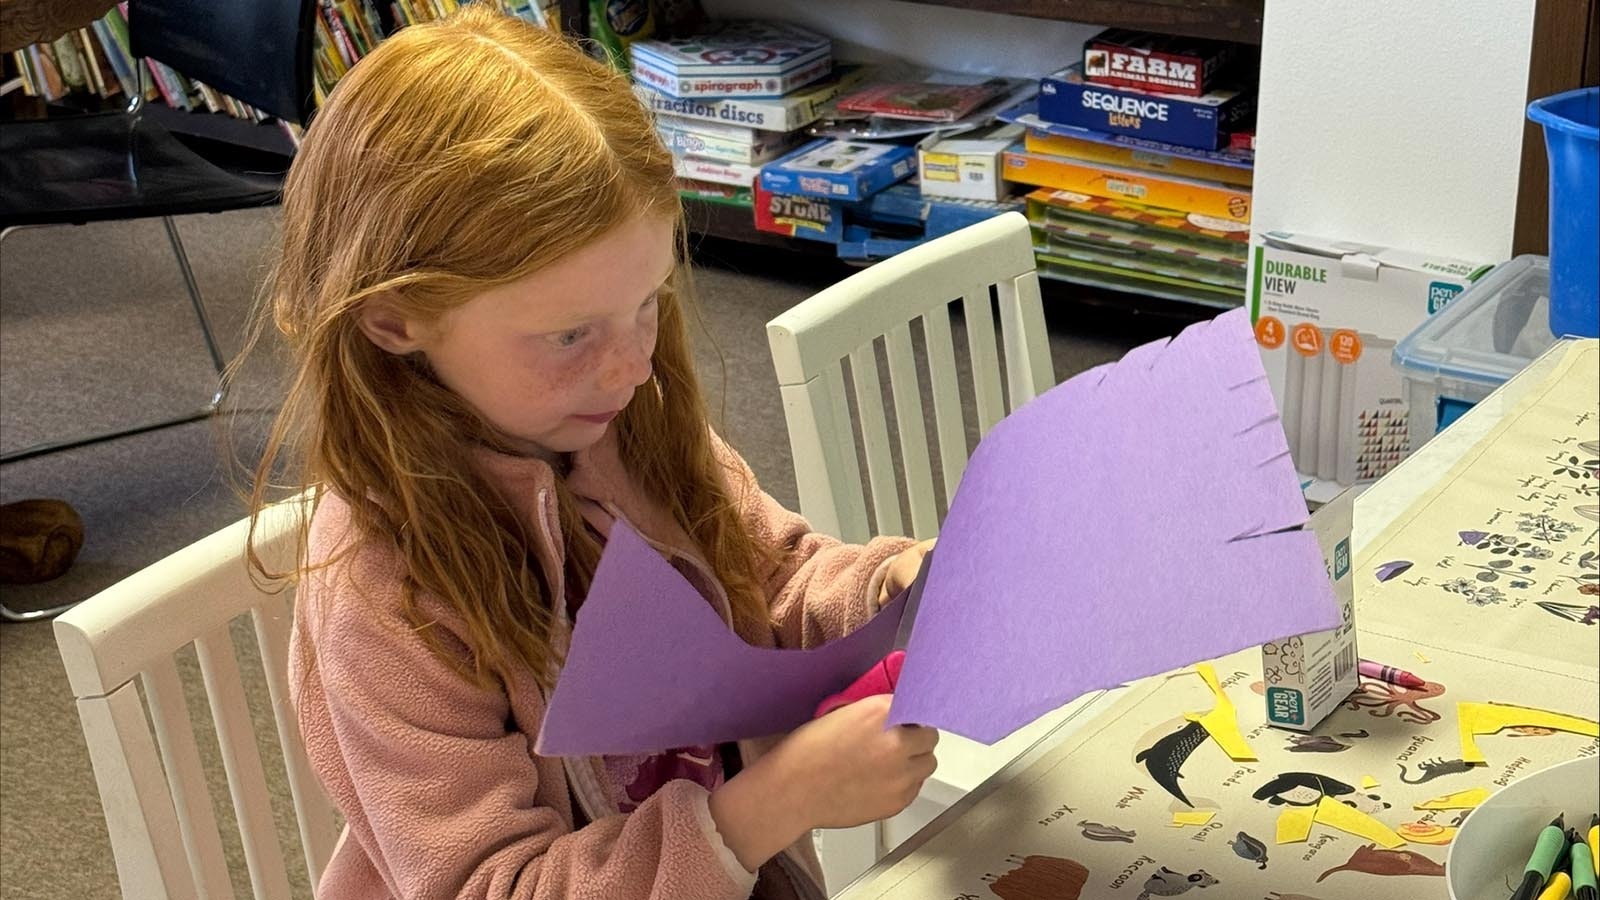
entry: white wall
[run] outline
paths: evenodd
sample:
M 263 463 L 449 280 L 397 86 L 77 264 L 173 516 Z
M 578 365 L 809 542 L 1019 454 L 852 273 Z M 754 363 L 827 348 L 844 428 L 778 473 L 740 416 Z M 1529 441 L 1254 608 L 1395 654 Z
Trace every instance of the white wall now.
M 1510 255 L 1519 168 L 1534 0 L 1414 0 L 1410 2 L 1266 0 L 1253 221 L 1253 231 L 1288 230 L 1482 261 L 1498 261 Z
M 892 54 L 919 64 L 951 71 L 1033 78 L 1052 72 L 1080 58 L 1083 41 L 1102 29 L 1098 26 L 1027 18 L 891 0 L 702 0 L 702 7 L 714 18 L 770 18 L 798 23 L 835 38 L 835 54 L 846 61 L 866 61 Z

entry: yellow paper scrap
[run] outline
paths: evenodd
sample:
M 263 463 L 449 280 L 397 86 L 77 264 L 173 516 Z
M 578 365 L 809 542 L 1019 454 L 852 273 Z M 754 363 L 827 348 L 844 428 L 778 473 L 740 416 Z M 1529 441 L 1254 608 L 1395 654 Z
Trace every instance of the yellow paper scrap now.
M 1508 705 L 1471 702 L 1458 702 L 1457 707 L 1459 735 L 1462 747 L 1462 759 L 1468 763 L 1485 764 L 1486 760 L 1474 741 L 1477 735 L 1493 734 L 1506 727 L 1519 726 L 1537 726 L 1592 737 L 1600 737 L 1600 723 L 1579 717 L 1547 710 Z
M 1454 826 L 1443 826 L 1432 823 L 1420 822 L 1403 823 L 1397 830 L 1398 834 L 1405 839 L 1412 842 L 1434 845 L 1447 845 L 1452 841 L 1458 829 Z
M 1414 650 L 1415 657 L 1422 663 L 1431 663 L 1432 660 L 1426 656 L 1419 650 Z
M 1245 740 L 1238 726 L 1235 708 L 1221 688 L 1213 667 L 1209 664 L 1195 665 L 1195 670 L 1205 681 L 1215 698 L 1215 704 L 1209 712 L 1203 714 L 1186 713 L 1185 717 L 1188 721 L 1200 723 L 1221 748 L 1235 761 L 1256 761 L 1258 757 Z
M 1172 813 L 1172 824 L 1176 826 L 1204 826 L 1215 816 L 1215 811 L 1181 811 Z
M 1312 807 L 1286 807 L 1279 815 L 1276 825 L 1276 844 L 1305 842 L 1308 838 L 1316 810 Z
M 1414 809 L 1425 810 L 1466 809 L 1475 808 L 1484 802 L 1490 796 L 1489 789 L 1480 787 L 1448 794 L 1415 804 Z
M 1366 775 L 1361 778 L 1361 790 L 1371 790 L 1379 786 L 1379 782 L 1372 776 Z
M 1387 849 L 1394 849 L 1404 845 L 1407 841 L 1388 826 L 1369 815 L 1330 797 L 1323 796 L 1315 810 L 1315 821 L 1380 844 Z

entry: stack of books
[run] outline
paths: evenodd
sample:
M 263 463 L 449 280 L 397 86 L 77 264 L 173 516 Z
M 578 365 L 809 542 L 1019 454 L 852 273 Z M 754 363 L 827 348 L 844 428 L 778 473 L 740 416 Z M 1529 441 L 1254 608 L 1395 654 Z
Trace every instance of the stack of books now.
M 1005 178 L 1036 189 L 1026 197 L 1041 273 L 1071 281 L 1220 306 L 1242 304 L 1245 289 L 1253 168 L 1253 135 L 1254 91 L 1240 86 L 1254 77 L 1246 51 L 1229 44 L 1110 29 L 1085 43 L 1082 61 L 1041 80 L 1039 98 L 1001 113 L 1000 118 L 1027 127 L 1024 143 L 1004 153 Z
M 341 77 L 390 33 L 408 25 L 440 19 L 474 0 L 392 0 L 387 4 L 388 22 L 384 21 L 374 0 L 318 0 L 316 23 L 316 47 L 313 55 L 315 103 L 320 106 Z M 475 0 L 492 4 L 510 14 L 541 26 L 559 28 L 556 12 L 557 0 Z
M 629 45 L 631 70 L 639 97 L 656 112 L 660 135 L 673 154 L 684 194 L 751 207 L 754 187 L 763 166 L 804 142 L 803 128 L 820 117 L 822 105 L 861 80 L 864 74 L 859 68 L 834 68 L 830 39 L 792 24 L 754 21 L 711 22 L 687 37 L 636 40 Z

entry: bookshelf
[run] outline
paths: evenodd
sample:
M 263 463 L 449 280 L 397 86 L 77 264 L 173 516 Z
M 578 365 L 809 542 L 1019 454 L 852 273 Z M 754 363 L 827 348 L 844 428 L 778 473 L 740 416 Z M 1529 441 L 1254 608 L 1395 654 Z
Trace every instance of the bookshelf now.
M 1264 0 L 907 0 L 909 2 L 1044 19 L 1061 20 L 1087 24 L 1155 31 L 1172 34 L 1257 44 L 1261 41 Z

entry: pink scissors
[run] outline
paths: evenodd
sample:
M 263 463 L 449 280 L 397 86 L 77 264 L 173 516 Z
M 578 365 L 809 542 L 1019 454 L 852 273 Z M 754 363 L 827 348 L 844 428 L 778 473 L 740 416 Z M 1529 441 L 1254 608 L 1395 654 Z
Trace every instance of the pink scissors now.
M 904 649 L 909 641 L 931 562 L 932 550 L 923 557 L 917 576 L 905 592 L 906 598 L 894 643 L 894 649 L 843 690 L 824 699 L 815 712 L 813 718 L 818 718 L 850 703 L 878 694 L 892 694 L 898 683 L 905 657 Z

